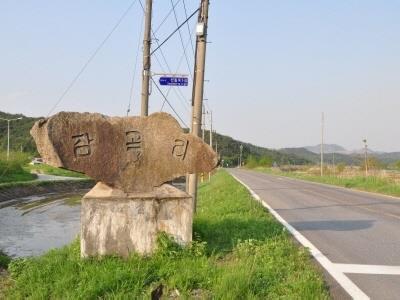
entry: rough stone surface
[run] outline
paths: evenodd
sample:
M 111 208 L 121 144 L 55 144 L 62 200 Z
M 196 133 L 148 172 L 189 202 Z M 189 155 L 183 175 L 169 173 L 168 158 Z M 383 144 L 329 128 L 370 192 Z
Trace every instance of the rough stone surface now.
M 133 251 L 143 254 L 151 254 L 155 248 L 157 235 L 161 231 L 171 235 L 179 244 L 186 244 L 192 240 L 192 221 L 193 211 L 192 198 L 186 193 L 179 190 L 172 186 L 165 184 L 155 189 L 151 192 L 135 193 L 126 193 L 121 190 L 112 188 L 102 183 L 98 183 L 90 192 L 85 195 L 82 201 L 81 220 L 81 253 L 83 257 L 100 255 L 115 254 L 127 257 Z
M 92 113 L 61 112 L 49 118 L 36 122 L 31 131 L 39 152 L 46 163 L 50 165 L 84 173 L 96 180 L 103 182 L 110 186 L 125 192 L 148 192 L 168 181 L 189 173 L 209 172 L 217 166 L 218 160 L 215 152 L 199 138 L 191 134 L 185 134 L 177 121 L 167 113 L 155 113 L 147 117 L 108 117 L 100 114 Z

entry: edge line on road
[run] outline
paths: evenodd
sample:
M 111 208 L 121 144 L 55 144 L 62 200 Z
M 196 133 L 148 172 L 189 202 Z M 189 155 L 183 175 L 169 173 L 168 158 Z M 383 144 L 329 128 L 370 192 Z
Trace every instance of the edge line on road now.
M 292 226 L 285 220 L 271 207 L 261 199 L 259 195 L 254 192 L 251 188 L 237 177 L 231 173 L 231 176 L 235 179 L 241 184 L 250 192 L 251 196 L 259 202 L 266 208 L 304 247 L 308 248 L 312 255 L 321 265 L 342 287 L 353 299 L 371 299 L 356 285 L 338 268 L 317 248 L 304 236 Z
M 334 266 L 339 270 L 344 273 L 355 274 L 360 274 L 381 275 L 400 275 L 400 266 L 394 266 L 376 265 L 354 264 L 345 264 L 335 263 Z
M 363 193 L 373 195 L 381 197 L 385 197 L 390 199 L 400 201 L 400 197 L 386 194 L 368 191 L 363 190 L 354 188 L 352 188 L 336 185 L 324 183 L 313 181 L 302 179 L 281 175 L 266 173 L 258 171 L 251 170 L 247 170 L 247 171 L 251 171 L 255 173 L 264 174 L 273 176 L 277 178 L 282 178 L 279 180 L 284 180 L 288 179 L 290 180 L 313 184 L 332 188 L 336 188 L 342 190 L 353 192 L 358 193 L 356 192 Z

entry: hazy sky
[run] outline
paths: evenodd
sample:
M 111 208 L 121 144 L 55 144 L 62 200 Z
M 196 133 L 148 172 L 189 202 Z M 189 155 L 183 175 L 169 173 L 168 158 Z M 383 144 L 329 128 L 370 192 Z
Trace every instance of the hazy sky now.
M 340 144 L 350 149 L 361 148 L 363 138 L 367 136 L 371 149 L 391 151 L 400 150 L 399 128 L 400 88 L 400 1 L 319 1 L 213 0 L 210 7 L 209 36 L 206 76 L 206 94 L 208 105 L 213 111 L 216 130 L 247 142 L 273 148 L 319 144 L 321 111 L 326 113 L 326 142 Z M 110 1 L 0 0 L 0 110 L 32 116 L 45 116 L 93 52 L 113 27 L 132 1 L 128 0 Z M 99 112 L 110 115 L 125 115 L 129 100 L 135 60 L 140 35 L 142 11 L 137 1 L 119 26 L 54 112 L 62 110 Z M 178 34 L 162 49 L 172 72 L 188 73 L 186 59 L 177 70 L 183 50 Z M 178 91 L 171 91 L 168 97 L 184 121 L 189 124 L 189 106 L 192 87 L 183 87 Z M 154 0 L 153 28 L 156 29 L 171 7 L 171 0 Z M 156 33 L 159 43 L 177 26 L 172 14 Z M 133 114 L 138 114 L 140 75 L 137 69 L 133 89 Z M 162 99 L 154 86 L 150 100 L 150 112 L 160 111 Z M 182 35 L 191 69 L 193 58 L 187 27 L 182 27 Z M 159 53 L 161 68 L 153 58 L 153 72 L 162 72 L 168 69 Z M 200 0 L 184 0 L 189 14 L 196 8 Z M 185 18 L 182 0 L 176 6 L 179 23 Z M 194 18 L 189 24 L 192 31 L 195 23 Z M 138 70 L 142 65 L 139 52 Z M 161 88 L 167 94 L 168 88 Z M 172 112 L 167 106 L 165 111 Z

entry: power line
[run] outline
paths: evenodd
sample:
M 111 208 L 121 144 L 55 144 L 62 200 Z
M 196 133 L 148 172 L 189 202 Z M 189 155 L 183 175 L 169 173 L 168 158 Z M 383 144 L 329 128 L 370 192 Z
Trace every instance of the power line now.
M 128 116 L 131 109 L 131 104 L 133 103 L 134 99 L 133 95 L 135 78 L 137 67 L 138 60 L 138 56 L 140 48 L 141 41 L 140 38 L 142 34 L 143 28 L 143 24 L 144 14 L 142 14 L 141 25 L 140 30 L 137 47 L 136 52 L 136 56 L 134 66 L 132 79 L 130 91 L 128 106 L 127 111 L 127 116 Z
M 152 35 L 157 45 L 161 55 L 169 73 L 172 73 L 171 69 L 167 61 L 163 51 L 161 48 L 161 46 L 154 32 L 155 31 L 152 31 Z M 180 98 L 181 102 L 185 103 L 185 98 L 180 89 L 178 94 L 177 90 L 173 88 L 174 89 L 172 89 L 178 98 Z M 162 72 L 165 72 L 159 59 L 157 53 L 154 53 L 154 56 Z M 143 12 L 145 12 L 145 10 L 143 4 L 141 0 L 139 0 L 139 2 L 142 8 Z
M 183 5 L 186 19 L 187 17 L 188 19 L 187 11 L 186 7 L 185 0 L 183 0 Z M 193 56 L 195 55 L 194 44 L 193 46 L 193 42 L 191 39 L 191 45 Z M 189 23 L 187 23 L 187 25 L 189 36 L 192 36 L 192 33 L 190 29 Z
M 198 7 L 189 17 L 174 30 L 162 43 L 158 45 L 158 47 L 151 52 L 151 56 L 152 55 L 164 45 L 177 31 L 193 17 L 200 9 Z
M 73 79 L 58 99 L 55 104 L 50 110 L 47 115 L 47 118 L 61 102 L 69 91 L 77 81 L 81 75 L 85 70 L 90 63 L 95 57 L 109 39 L 114 32 L 118 27 L 136 2 L 138 0 L 133 0 L 131 3 L 118 20 L 117 22 L 99 45 L 92 54 L 86 62 Z
M 168 18 L 173 11 L 174 9 L 181 0 L 177 0 L 170 10 L 161 22 L 154 31 L 154 34 L 158 32 L 158 31 Z
M 186 53 L 186 49 L 183 40 L 182 35 L 180 29 L 178 29 L 178 31 L 182 47 L 183 51 L 186 61 L 188 69 L 188 71 L 191 77 L 191 78 L 193 82 L 193 75 L 191 73 L 190 64 Z M 177 26 L 179 26 L 179 22 L 177 16 L 175 8 L 173 5 L 173 4 L 172 0 L 170 0 L 173 10 L 176 23 Z
M 175 73 L 177 73 L 183 61 L 184 55 L 185 54 L 182 54 L 179 60 L 177 68 Z M 187 107 L 188 105 L 185 100 L 184 98 L 183 100 L 179 97 L 177 97 L 181 100 L 184 106 L 186 111 L 189 113 L 189 111 Z M 165 96 L 168 96 L 170 92 L 173 87 L 171 86 L 170 86 L 167 92 L 167 95 Z M 165 104 L 165 102 L 164 100 L 161 108 L 160 111 L 162 111 Z M 188 46 L 190 41 L 188 41 L 185 47 L 185 50 Z
M 185 123 L 181 117 L 174 108 L 168 100 L 158 85 L 155 80 L 151 77 L 152 82 L 153 82 L 157 89 L 163 97 L 164 99 L 182 123 L 184 125 L 188 128 L 189 128 L 187 124 Z

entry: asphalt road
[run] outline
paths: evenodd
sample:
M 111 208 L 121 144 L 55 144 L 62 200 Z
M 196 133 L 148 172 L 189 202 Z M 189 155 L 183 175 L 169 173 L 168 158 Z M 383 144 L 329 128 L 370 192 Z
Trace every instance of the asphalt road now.
M 74 177 L 58 176 L 54 175 L 42 174 L 36 173 L 38 177 L 34 180 L 41 181 L 56 181 L 63 180 L 61 181 L 70 180 L 79 180 L 83 178 Z
M 229 172 L 244 183 L 280 216 L 299 232 L 321 252 L 329 261 L 329 265 L 336 273 L 343 275 L 363 292 L 352 294 L 361 297 L 362 293 L 373 299 L 400 299 L 400 199 L 318 184 L 246 170 L 230 169 Z M 339 292 L 333 292 L 333 298 L 342 298 L 343 294 Z

